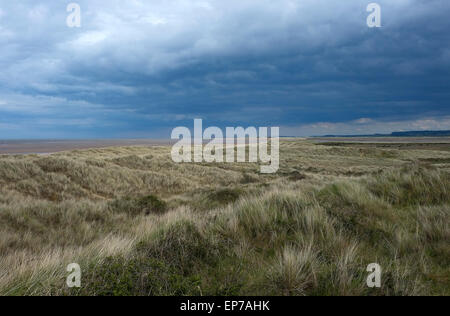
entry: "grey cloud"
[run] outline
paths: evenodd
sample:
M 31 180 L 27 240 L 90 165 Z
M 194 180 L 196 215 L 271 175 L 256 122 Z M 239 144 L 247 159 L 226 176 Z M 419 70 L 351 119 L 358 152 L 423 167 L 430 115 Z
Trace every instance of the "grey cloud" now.
M 10 98 L 8 105 L 0 104 L 0 113 L 12 119 L 32 113 L 38 117 L 50 121 L 63 116 L 76 122 L 84 112 L 86 120 L 115 122 L 132 134 L 132 128 L 145 129 L 145 122 L 152 122 L 148 128 L 165 128 L 172 118 L 208 117 L 214 122 L 242 122 L 251 125 L 263 124 L 293 126 L 324 121 L 335 123 L 355 120 L 359 118 L 415 120 L 419 117 L 448 114 L 449 102 L 450 45 L 448 12 L 450 5 L 446 0 L 407 0 L 397 1 L 379 0 L 382 10 L 382 29 L 369 29 L 366 25 L 366 0 L 331 1 L 321 0 L 237 0 L 107 1 L 77 1 L 82 7 L 82 28 L 70 29 L 65 24 L 67 3 L 59 1 L 10 1 L 0 0 L 0 99 Z M 49 99 L 67 107 L 64 113 L 56 106 L 41 101 Z M 129 122 L 117 121 L 122 112 Z M 162 118 L 159 125 L 150 118 Z M 104 128 L 99 134 L 110 134 Z M 20 104 L 15 100 L 22 95 Z

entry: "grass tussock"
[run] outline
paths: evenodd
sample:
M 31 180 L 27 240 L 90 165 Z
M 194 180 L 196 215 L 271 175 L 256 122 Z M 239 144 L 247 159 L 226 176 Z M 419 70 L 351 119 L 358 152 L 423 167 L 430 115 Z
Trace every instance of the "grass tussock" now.
M 152 195 L 147 195 L 149 196 L 131 198 L 131 197 L 120 198 L 114 200 L 109 203 L 109 209 L 114 213 L 124 213 L 130 216 L 138 216 L 143 214 L 147 215 L 154 214 L 162 214 L 167 211 L 167 203 L 156 196 Z
M 257 164 L 174 164 L 170 159 L 170 148 L 117 148 L 76 151 L 45 156 L 7 156 L 0 159 L 0 294 L 7 295 L 449 295 L 450 237 L 450 180 L 448 169 L 420 163 L 424 159 L 444 161 L 450 157 L 447 152 L 408 150 L 401 151 L 372 148 L 333 148 L 286 140 L 281 143 L 281 169 L 276 175 L 259 175 Z M 82 288 L 70 289 L 65 285 L 66 265 L 73 262 L 79 263 L 82 269 Z M 382 268 L 382 286 L 378 290 L 366 287 L 367 265 L 377 262 Z

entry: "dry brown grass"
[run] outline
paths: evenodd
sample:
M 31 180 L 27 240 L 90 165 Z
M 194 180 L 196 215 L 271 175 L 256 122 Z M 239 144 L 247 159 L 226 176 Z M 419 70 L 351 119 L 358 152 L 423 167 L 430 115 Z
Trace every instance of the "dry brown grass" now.
M 258 164 L 177 164 L 170 160 L 170 147 L 128 147 L 71 151 L 49 155 L 0 156 L 0 294 L 13 295 L 87 294 L 91 295 L 252 294 L 297 295 L 384 295 L 449 294 L 449 190 L 449 151 L 387 149 L 383 148 L 319 146 L 300 140 L 283 140 L 280 149 L 280 171 L 273 175 L 260 175 Z M 72 262 L 78 262 L 84 270 L 82 290 L 71 291 L 65 287 L 66 265 Z M 372 290 L 365 287 L 366 265 L 377 261 L 384 269 L 382 290 Z

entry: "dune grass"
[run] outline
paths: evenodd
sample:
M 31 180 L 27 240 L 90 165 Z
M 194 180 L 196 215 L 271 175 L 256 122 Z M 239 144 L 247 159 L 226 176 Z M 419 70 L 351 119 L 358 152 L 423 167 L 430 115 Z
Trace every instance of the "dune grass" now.
M 258 164 L 176 164 L 171 161 L 169 147 L 128 147 L 74 151 L 42 156 L 0 156 L 0 295 L 450 295 L 450 289 L 450 187 L 449 166 L 442 163 L 450 158 L 449 151 L 414 150 L 321 146 L 298 140 L 284 140 L 281 144 L 279 173 L 272 175 L 260 175 Z M 74 261 L 82 267 L 82 287 L 70 290 L 66 285 L 66 266 Z M 383 268 L 381 289 L 366 287 L 366 266 L 376 262 Z

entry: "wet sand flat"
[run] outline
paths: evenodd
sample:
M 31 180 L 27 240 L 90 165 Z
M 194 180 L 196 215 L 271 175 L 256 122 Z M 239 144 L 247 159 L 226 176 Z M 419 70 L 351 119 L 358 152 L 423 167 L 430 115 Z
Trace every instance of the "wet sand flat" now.
M 0 140 L 0 155 L 11 154 L 45 154 L 72 150 L 83 149 L 100 148 L 122 146 L 163 146 L 172 144 L 171 140 L 145 139 L 123 139 L 121 140 Z

